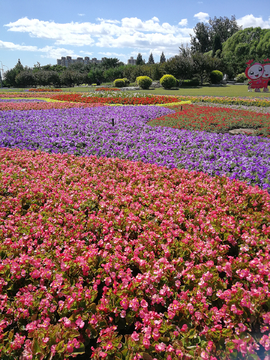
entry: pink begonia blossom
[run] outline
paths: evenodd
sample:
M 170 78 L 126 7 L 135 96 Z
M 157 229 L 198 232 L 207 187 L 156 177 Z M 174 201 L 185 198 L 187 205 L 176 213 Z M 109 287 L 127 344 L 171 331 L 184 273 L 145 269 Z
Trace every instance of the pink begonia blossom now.
M 107 351 L 112 349 L 113 347 L 112 343 L 110 342 L 108 342 L 105 347 L 105 348 Z
M 263 335 L 260 341 L 260 343 L 265 349 L 265 351 L 269 351 L 270 349 L 270 336 L 264 335 Z
M 10 347 L 12 350 L 16 350 L 21 348 L 24 343 L 26 337 L 24 336 L 20 336 L 17 332 L 15 335 L 15 339 L 10 343 Z
M 166 350 L 166 345 L 162 342 L 160 343 L 155 345 L 155 349 L 157 352 L 161 352 Z
M 120 305 L 122 306 L 124 310 L 127 310 L 129 306 L 129 302 L 126 298 L 120 301 Z
M 203 349 L 200 355 L 201 357 L 201 359 L 205 360 L 209 360 L 210 358 L 209 354 L 205 351 Z
M 150 342 L 148 337 L 144 336 L 143 341 L 143 345 L 144 345 L 146 349 L 148 349 L 151 343 Z
M 136 298 L 134 298 L 130 301 L 129 306 L 132 310 L 136 312 L 139 308 L 139 304 L 140 306 L 138 299 Z
M 155 341 L 157 341 L 160 337 L 159 329 L 158 328 L 154 328 L 152 332 L 152 336 Z
M 70 326 L 71 328 L 72 322 L 67 318 L 65 317 L 59 320 L 59 321 L 64 323 L 65 327 L 69 328 Z
M 107 357 L 107 353 L 102 351 L 101 352 L 100 350 L 99 355 L 101 358 L 106 358 Z
M 80 317 L 76 320 L 75 324 L 76 322 L 76 324 L 79 328 L 83 328 L 85 323 L 84 322 Z
M 184 324 L 181 329 L 182 332 L 187 332 L 188 331 L 188 327 L 187 324 Z
M 120 313 L 120 317 L 123 318 L 127 317 L 126 316 L 126 311 L 124 310 L 123 309 Z
M 141 301 L 141 307 L 146 308 L 148 307 L 148 303 L 143 299 Z
M 131 336 L 132 340 L 137 342 L 138 340 L 139 342 L 139 334 L 137 332 L 133 332 Z

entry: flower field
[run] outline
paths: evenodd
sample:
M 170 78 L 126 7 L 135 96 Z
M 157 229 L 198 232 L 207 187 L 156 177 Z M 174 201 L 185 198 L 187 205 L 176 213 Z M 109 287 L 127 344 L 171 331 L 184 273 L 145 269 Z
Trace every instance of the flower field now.
M 179 112 L 179 106 L 174 106 L 170 103 L 170 108 L 175 110 L 175 113 L 165 116 L 162 119 L 154 120 L 149 124 L 157 126 L 166 126 L 181 129 L 204 131 L 210 132 L 225 133 L 233 129 L 242 127 L 256 129 L 256 135 L 263 135 L 263 137 L 270 137 L 270 114 L 267 114 L 242 110 L 237 110 L 224 107 L 220 107 L 200 106 L 195 104 L 191 106 L 182 106 L 182 110 Z
M 18 94 L 22 101 L 1 101 L 0 106 L 10 104 L 10 109 L 1 109 L 0 118 L 0 358 L 4 360 L 102 359 L 158 360 L 189 359 L 217 360 L 244 359 L 270 359 L 270 185 L 270 139 L 266 136 L 269 126 L 269 115 L 236 110 L 188 105 L 152 106 L 151 101 L 158 103 L 158 97 L 119 97 L 126 106 L 106 106 L 106 101 L 79 101 L 81 93 L 72 98 L 48 93 L 41 96 L 45 99 L 60 97 L 62 102 L 26 101 Z M 261 136 L 229 135 L 227 130 L 238 125 L 263 129 Z M 183 99 L 161 96 L 159 103 L 176 103 Z M 35 104 L 60 105 L 64 108 L 35 108 Z M 113 99 L 108 94 L 98 99 Z M 17 108 L 22 104 L 29 107 Z
M 81 104 L 70 102 L 62 102 L 58 101 L 50 102 L 43 100 L 39 99 L 35 101 L 31 101 L 31 99 L 22 99 L 24 100 L 20 101 L 19 102 L 17 98 L 14 102 L 6 101 L 0 101 L 0 111 L 15 110 L 19 111 L 24 110 L 42 110 L 57 109 L 80 108 L 99 107 L 103 105 L 104 104 L 95 103 L 89 104 L 85 103 Z

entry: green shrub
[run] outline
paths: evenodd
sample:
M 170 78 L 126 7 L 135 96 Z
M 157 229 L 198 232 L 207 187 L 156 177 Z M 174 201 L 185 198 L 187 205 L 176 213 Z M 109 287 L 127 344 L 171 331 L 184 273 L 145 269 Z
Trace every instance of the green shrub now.
M 115 87 L 120 87 L 118 88 L 123 87 L 125 86 L 125 80 L 123 79 L 115 79 L 113 84 L 114 84 Z
M 200 86 L 200 82 L 198 78 L 193 78 L 195 79 L 183 80 L 181 83 L 181 87 L 185 87 Z
M 140 76 L 136 78 L 136 81 L 139 86 L 143 89 L 149 89 L 149 87 L 150 87 L 152 83 L 152 79 L 150 77 L 146 76 Z
M 247 78 L 244 72 L 239 74 L 238 74 L 235 79 L 237 81 L 235 82 L 242 83 L 247 80 Z
M 160 80 L 160 84 L 166 89 L 171 89 L 171 88 L 176 86 L 177 85 L 177 81 L 175 77 L 172 75 L 166 74 L 168 75 L 164 75 Z
M 131 83 L 130 82 L 128 78 L 124 78 L 121 80 L 124 80 L 125 84 L 125 86 L 127 86 Z
M 223 73 L 222 72 L 217 70 L 213 70 L 210 74 L 210 80 L 212 84 L 218 84 L 222 81 L 223 77 Z

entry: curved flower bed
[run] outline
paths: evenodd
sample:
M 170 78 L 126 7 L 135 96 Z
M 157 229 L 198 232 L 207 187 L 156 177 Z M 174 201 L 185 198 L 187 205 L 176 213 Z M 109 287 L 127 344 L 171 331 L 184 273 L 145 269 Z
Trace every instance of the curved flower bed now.
M 103 104 L 95 103 L 90 104 L 84 103 L 60 102 L 56 101 L 52 102 L 48 102 L 44 100 L 28 101 L 22 100 L 19 102 L 0 102 L 0 111 L 14 110 L 19 111 L 25 110 L 29 111 L 36 110 L 62 109 L 75 108 L 87 108 L 98 107 L 103 106 Z
M 11 359 L 57 358 L 62 359 L 84 353 L 93 359 L 110 358 L 151 359 L 248 359 L 263 359 L 270 351 L 270 294 L 269 290 L 270 270 L 270 194 L 237 181 L 232 181 L 225 177 L 214 178 L 202 173 L 176 169 L 170 170 L 153 165 L 116 159 L 90 157 L 86 158 L 20 150 L 0 149 L 0 222 L 1 248 L 0 283 L 1 287 L 0 342 L 1 357 Z
M 42 99 L 28 98 L 24 99 L 20 98 L 0 98 L 0 103 L 13 103 L 30 102 L 43 102 L 47 100 Z
M 0 132 L 0 146 L 4 147 L 46 151 L 56 153 L 66 153 L 86 156 L 93 155 L 109 157 L 115 157 L 148 163 L 153 163 L 170 168 L 184 168 L 190 170 L 202 171 L 211 175 L 225 175 L 231 178 L 236 178 L 269 190 L 270 166 L 270 139 L 253 136 L 208 133 L 210 132 L 181 130 L 164 127 L 154 127 L 147 125 L 148 121 L 173 112 L 172 110 L 163 107 L 149 106 L 127 107 L 102 107 L 91 109 L 46 110 L 39 112 L 32 110 L 27 112 L 17 111 L 0 112 L 1 123 Z
M 254 135 L 262 135 L 265 137 L 270 137 L 270 114 L 259 113 L 246 110 L 239 110 L 222 107 L 200 106 L 195 104 L 190 106 L 185 105 L 185 101 L 180 104 L 167 104 L 176 112 L 162 117 L 162 118 L 151 121 L 151 125 L 158 126 L 166 126 L 180 129 L 204 131 L 222 133 L 228 132 L 230 130 L 238 128 L 251 128 L 257 131 Z
M 33 92 L 28 92 L 14 92 L 0 93 L 0 99 L 3 98 L 1 99 L 11 98 L 9 99 L 16 98 L 38 98 L 40 97 L 45 98 L 49 98 L 54 95 L 53 93 L 45 92 L 41 94 L 37 91 Z
M 110 96 L 106 96 L 106 94 L 98 94 L 101 96 L 96 96 L 92 94 L 90 95 L 69 93 L 69 94 L 52 95 L 53 99 L 64 101 L 78 102 L 89 103 L 95 103 L 97 102 L 105 104 L 111 104 L 134 105 L 145 105 L 164 104 L 168 103 L 179 102 L 179 98 L 171 96 L 162 96 L 144 95 L 138 94 L 134 97 L 132 93 L 128 96 L 123 95 L 119 96 L 116 94 Z
M 118 88 L 114 88 L 106 87 L 99 87 L 101 88 L 97 88 L 94 90 L 98 92 L 101 91 L 122 91 Z
M 62 90 L 60 89 L 44 88 L 32 88 L 27 91 L 32 92 L 62 92 Z
M 189 100 L 193 103 L 199 102 L 206 103 L 222 104 L 229 105 L 242 105 L 251 106 L 266 107 L 270 107 L 270 100 L 265 98 L 251 98 L 229 97 L 225 97 L 203 96 L 179 96 L 179 99 L 185 101 L 185 100 Z

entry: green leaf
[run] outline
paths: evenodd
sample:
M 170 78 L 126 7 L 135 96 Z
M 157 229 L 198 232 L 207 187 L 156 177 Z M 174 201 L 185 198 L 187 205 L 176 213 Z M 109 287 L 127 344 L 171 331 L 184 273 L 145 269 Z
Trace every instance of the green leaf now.
M 34 354 L 38 354 L 42 353 L 42 350 L 39 345 L 37 338 L 34 339 L 33 350 Z
M 94 315 L 96 312 L 96 304 L 94 303 L 92 303 L 89 308 Z
M 143 353 L 143 360 L 152 360 L 153 359 L 149 354 L 145 353 Z
M 73 353 L 74 354 L 78 354 L 76 355 L 80 354 L 84 354 L 85 352 L 85 348 L 84 344 L 81 344 L 80 348 L 74 350 Z

